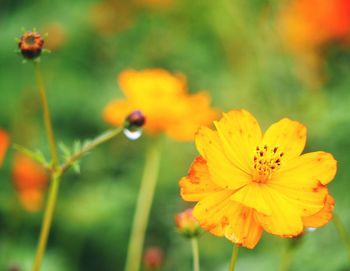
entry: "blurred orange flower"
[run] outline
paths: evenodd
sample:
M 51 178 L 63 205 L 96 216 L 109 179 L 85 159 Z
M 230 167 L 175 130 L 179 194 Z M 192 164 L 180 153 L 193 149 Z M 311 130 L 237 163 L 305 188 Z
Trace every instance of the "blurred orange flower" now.
M 2 166 L 4 157 L 8 147 L 9 143 L 9 138 L 8 134 L 5 130 L 1 129 L 0 130 L 0 166 Z
M 188 175 L 180 180 L 181 194 L 183 200 L 197 202 L 193 214 L 203 228 L 217 236 L 224 236 L 235 243 L 252 249 L 259 241 L 263 229 L 269 233 L 283 237 L 293 237 L 302 233 L 304 227 L 319 227 L 327 223 L 332 217 L 331 212 L 335 201 L 329 196 L 326 184 L 332 181 L 336 173 L 337 163 L 331 154 L 319 151 L 301 155 L 306 143 L 306 129 L 301 123 L 285 118 L 270 126 L 264 136 L 255 118 L 246 110 L 233 110 L 223 115 L 220 121 L 214 123 L 217 130 L 212 130 L 206 127 L 201 127 L 196 134 L 196 145 L 200 155 L 194 160 Z
M 282 12 L 280 17 L 281 27 L 281 32 L 286 42 L 287 46 L 298 51 L 312 50 L 321 46 L 331 41 L 342 40 L 349 38 L 350 34 L 350 0 L 294 0 L 289 3 Z
M 12 169 L 13 181 L 18 193 L 19 198 L 22 205 L 24 209 L 30 212 L 38 211 L 41 207 L 43 202 L 43 197 L 48 181 L 48 175 L 44 168 L 39 164 L 35 162 L 30 158 L 22 154 L 17 154 L 14 159 Z
M 146 121 L 144 128 L 146 132 L 153 135 L 162 132 L 166 133 L 170 137 L 177 140 L 190 140 L 194 138 L 195 132 L 199 126 L 209 124 L 217 115 L 216 111 L 210 108 L 210 98 L 207 93 L 202 92 L 192 95 L 188 95 L 185 78 L 179 74 L 174 75 L 162 69 L 149 69 L 141 71 L 127 70 L 121 73 L 118 78 L 119 84 L 127 99 L 118 101 L 114 101 L 107 105 L 104 111 L 104 117 L 105 121 L 113 125 L 121 125 L 129 113 L 135 110 L 139 110 L 146 116 Z

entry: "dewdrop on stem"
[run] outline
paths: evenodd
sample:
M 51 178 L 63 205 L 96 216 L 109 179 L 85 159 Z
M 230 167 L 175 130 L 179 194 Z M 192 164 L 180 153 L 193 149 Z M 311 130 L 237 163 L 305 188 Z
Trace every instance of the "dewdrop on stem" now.
M 145 123 L 145 118 L 142 112 L 138 110 L 131 112 L 126 118 L 124 123 L 124 127 L 123 132 L 126 137 L 131 140 L 135 140 L 141 137 L 142 133 L 142 127 Z

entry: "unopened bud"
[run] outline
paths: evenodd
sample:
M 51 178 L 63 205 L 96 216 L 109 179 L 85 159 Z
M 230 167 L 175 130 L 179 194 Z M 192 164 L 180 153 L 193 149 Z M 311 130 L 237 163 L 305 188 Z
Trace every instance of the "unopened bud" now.
M 147 271 L 148 270 L 158 270 L 161 266 L 164 260 L 164 255 L 162 250 L 158 247 L 151 247 L 147 248 L 144 254 L 143 261 L 144 259 L 144 265 Z
M 129 130 L 138 129 L 140 129 L 145 123 L 145 118 L 144 114 L 140 111 L 139 110 L 135 110 L 128 115 L 125 120 L 125 128 Z
M 175 220 L 178 231 L 186 237 L 188 238 L 197 237 L 200 233 L 200 226 L 198 222 L 193 216 L 193 210 L 194 209 L 190 208 L 176 215 Z
M 20 50 L 23 57 L 27 59 L 32 60 L 39 57 L 41 54 L 43 47 L 44 41 L 41 35 L 37 32 L 25 32 L 21 37 L 18 44 Z

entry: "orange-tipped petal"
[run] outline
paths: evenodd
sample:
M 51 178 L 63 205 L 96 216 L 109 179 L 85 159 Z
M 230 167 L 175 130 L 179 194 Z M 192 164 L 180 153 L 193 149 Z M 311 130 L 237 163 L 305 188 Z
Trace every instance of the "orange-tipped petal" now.
M 204 158 L 207 162 L 208 167 L 212 182 L 219 186 L 223 188 L 233 189 L 237 189 L 245 185 L 251 181 L 250 175 L 239 168 L 230 161 L 225 153 L 218 134 L 214 131 L 206 127 L 202 127 L 197 131 L 196 138 L 196 144 L 199 151 Z
M 327 195 L 324 206 L 320 211 L 315 214 L 311 216 L 302 217 L 302 222 L 303 220 L 304 227 L 315 228 L 321 227 L 328 223 L 332 218 L 333 217 L 332 213 L 333 207 L 334 209 L 335 202 L 332 196 L 328 195 Z
M 216 192 L 204 198 L 197 203 L 193 211 L 193 216 L 197 219 L 201 226 L 201 227 L 215 235 L 220 236 L 224 236 L 224 229 L 227 225 L 227 216 L 226 211 L 227 207 L 233 202 L 230 199 L 232 192 L 228 190 L 221 190 L 223 191 Z M 238 205 L 234 206 L 238 209 Z
M 262 228 L 256 219 L 254 209 L 248 208 L 242 206 L 239 210 L 235 212 L 231 211 L 228 211 L 229 216 L 228 217 L 228 225 L 225 231 L 225 237 L 237 244 L 251 249 L 254 248 L 260 239 L 262 234 Z
M 194 209 L 194 215 L 202 227 L 213 234 L 219 236 L 224 236 L 238 245 L 253 248 L 259 240 L 261 236 L 262 229 L 255 219 L 252 209 L 246 208 L 242 205 L 229 199 L 232 192 L 228 191 L 222 191 L 214 193 L 198 202 Z
M 0 130 L 0 166 L 2 166 L 3 160 L 9 144 L 9 137 L 7 132 L 1 129 Z
M 259 125 L 255 118 L 248 112 L 244 110 L 233 110 L 223 115 L 223 118 L 219 121 L 215 123 L 219 137 L 224 147 L 224 151 L 227 155 L 230 161 L 239 168 L 246 172 L 250 172 L 255 148 L 257 147 L 261 140 L 262 136 L 261 130 Z
M 181 194 L 182 198 L 186 201 L 198 201 L 202 199 L 211 193 L 221 190 L 221 188 L 214 184 L 210 179 L 210 178 L 206 161 L 200 156 L 193 161 L 188 176 L 182 178 L 179 183 L 181 190 Z
M 296 121 L 293 121 L 287 118 L 285 118 L 270 126 L 264 135 L 263 140 L 263 145 L 274 147 L 278 147 L 280 151 L 284 152 L 283 160 L 286 161 L 294 158 L 300 155 L 304 149 L 306 142 L 306 127 L 302 124 Z

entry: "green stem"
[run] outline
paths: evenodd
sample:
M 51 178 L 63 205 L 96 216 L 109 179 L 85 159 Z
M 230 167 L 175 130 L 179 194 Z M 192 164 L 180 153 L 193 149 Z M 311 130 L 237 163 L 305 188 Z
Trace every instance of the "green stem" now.
M 150 145 L 146 155 L 146 160 L 143 173 L 140 190 L 138 196 L 130 238 L 128 247 L 126 263 L 125 267 L 125 271 L 139 271 L 140 267 L 143 248 L 144 242 L 145 234 L 147 227 L 149 216 L 150 211 L 152 204 L 158 175 L 159 171 L 160 159 L 160 144 L 157 140 Z
M 233 247 L 231 259 L 230 263 L 230 267 L 229 271 L 234 271 L 235 269 L 235 265 L 237 261 L 238 256 L 239 246 L 238 246 L 234 244 Z
M 340 218 L 337 214 L 333 213 L 333 222 L 338 233 L 340 238 L 342 241 L 347 251 L 347 253 L 350 261 L 350 238 L 345 227 Z
M 192 247 L 193 259 L 193 271 L 200 271 L 199 259 L 199 255 L 198 238 L 196 237 L 192 237 L 191 240 Z
M 76 161 L 82 156 L 94 148 L 112 139 L 120 133 L 123 129 L 123 127 L 118 127 L 118 128 L 106 132 L 97 137 L 93 140 L 83 146 L 80 150 L 75 153 L 61 166 L 60 173 L 62 174 L 66 172 L 74 163 Z
M 44 255 L 52 221 L 53 214 L 55 207 L 59 190 L 60 176 L 56 171 L 59 163 L 57 149 L 49 110 L 43 79 L 40 68 L 39 62 L 34 61 L 34 68 L 36 80 L 43 109 L 43 116 L 52 160 L 52 169 L 51 176 L 50 189 L 49 193 L 42 225 L 35 258 L 33 266 L 33 271 L 39 271 L 41 267 L 42 260 Z
M 52 161 L 52 166 L 54 170 L 57 167 L 59 162 L 57 149 L 53 130 L 52 125 L 49 109 L 47 100 L 46 95 L 43 79 L 41 71 L 39 64 L 39 62 L 35 61 L 34 62 L 34 67 L 36 80 L 43 109 L 44 124 L 45 124 L 46 131 L 49 145 Z
M 294 252 L 290 245 L 289 244 L 285 250 L 284 254 L 283 254 L 280 266 L 279 271 L 288 271 L 290 268 L 292 261 L 294 253 Z
M 55 207 L 56 204 L 60 181 L 59 175 L 55 174 L 54 174 L 51 181 L 50 186 L 47 203 L 45 210 L 44 218 L 42 224 L 39 240 L 38 244 L 34 263 L 32 271 L 39 271 L 41 267 L 42 260 L 45 252 L 46 246 L 51 225 L 52 221 L 53 214 Z

